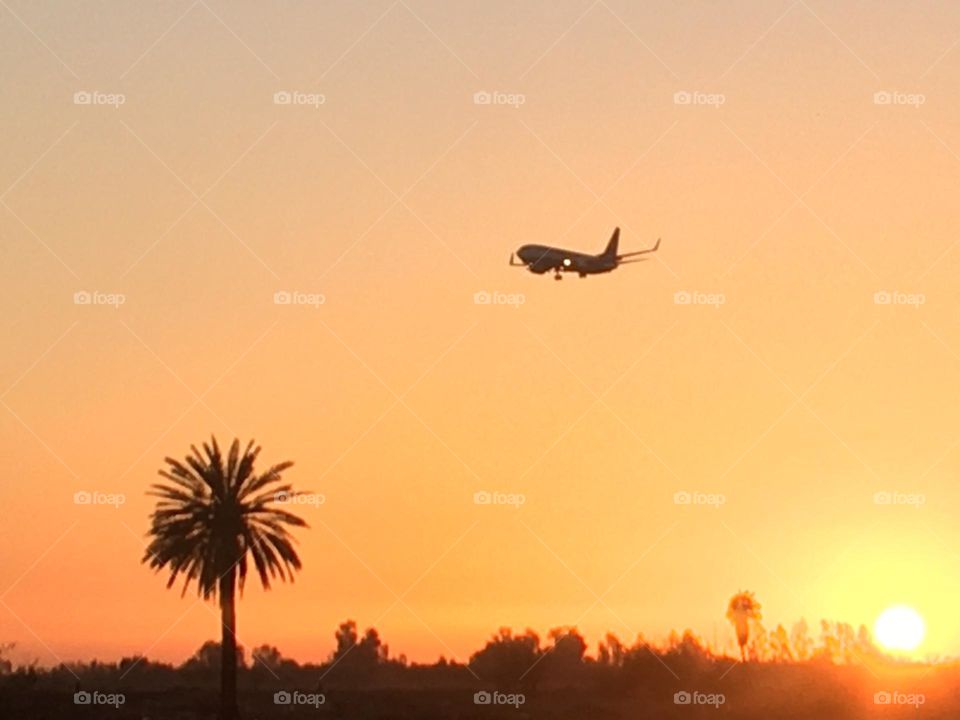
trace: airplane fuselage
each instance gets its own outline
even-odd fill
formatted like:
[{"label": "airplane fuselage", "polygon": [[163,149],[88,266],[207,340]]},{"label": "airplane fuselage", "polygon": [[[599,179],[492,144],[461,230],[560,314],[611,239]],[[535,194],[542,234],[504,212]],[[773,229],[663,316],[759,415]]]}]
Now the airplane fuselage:
[{"label": "airplane fuselage", "polygon": [[616,258],[610,256],[585,254],[542,245],[524,245],[517,251],[517,255],[530,271],[537,274],[542,274],[550,271],[561,272],[575,272],[581,275],[605,273],[614,270],[617,266]]}]

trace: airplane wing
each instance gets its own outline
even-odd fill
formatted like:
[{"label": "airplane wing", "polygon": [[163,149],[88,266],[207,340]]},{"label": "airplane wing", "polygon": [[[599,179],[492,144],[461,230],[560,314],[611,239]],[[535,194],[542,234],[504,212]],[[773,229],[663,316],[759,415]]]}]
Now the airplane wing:
[{"label": "airplane wing", "polygon": [[[622,254],[616,256],[618,262],[622,262],[624,258],[627,258],[646,254],[656,252],[660,245],[660,240],[659,237],[657,241],[652,248],[645,250]],[[632,262],[630,261],[624,261],[627,262]]]}]

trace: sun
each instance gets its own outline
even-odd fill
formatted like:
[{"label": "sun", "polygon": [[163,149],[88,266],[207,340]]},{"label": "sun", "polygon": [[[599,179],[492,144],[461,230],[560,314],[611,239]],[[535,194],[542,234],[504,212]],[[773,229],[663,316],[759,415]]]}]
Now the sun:
[{"label": "sun", "polygon": [[890,607],[883,611],[876,620],[874,628],[875,634],[880,643],[888,650],[912,651],[917,648],[924,639],[926,628],[922,616],[913,608],[902,605]]}]

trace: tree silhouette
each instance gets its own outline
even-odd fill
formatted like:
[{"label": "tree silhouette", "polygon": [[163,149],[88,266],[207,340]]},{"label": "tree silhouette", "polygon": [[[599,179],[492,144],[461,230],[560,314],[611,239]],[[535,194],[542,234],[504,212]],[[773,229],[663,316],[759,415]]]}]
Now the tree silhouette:
[{"label": "tree silhouette", "polygon": [[0,676],[7,675],[11,673],[13,669],[13,663],[3,656],[15,648],[15,643],[0,643]]},{"label": "tree silhouette", "polygon": [[383,644],[376,629],[368,628],[362,637],[359,637],[356,622],[351,619],[340,624],[335,634],[337,647],[330,659],[331,666],[329,671],[333,678],[352,686],[361,686],[371,681],[375,676],[379,668],[388,661],[389,648]]},{"label": "tree silhouette", "polygon": [[740,591],[731,598],[727,610],[726,617],[733,625],[736,632],[742,660],[745,661],[745,648],[749,640],[750,622],[761,620],[761,605],[756,599],[753,592],[747,591]]},{"label": "tree silhouette", "polygon": [[533,631],[528,629],[524,634],[514,635],[509,628],[501,628],[485,646],[470,657],[469,666],[485,681],[492,681],[497,688],[532,687],[540,673],[538,661],[541,656],[540,639]]},{"label": "tree silhouette", "polygon": [[273,504],[297,494],[289,484],[281,484],[282,475],[293,463],[288,461],[272,466],[263,474],[256,475],[254,465],[261,448],[251,440],[241,455],[239,441],[235,439],[225,460],[213,436],[209,444],[203,443],[203,454],[194,445],[183,463],[167,456],[164,460],[168,467],[158,473],[172,484],[158,483],[152,485],[148,494],[159,498],[151,517],[150,540],[142,561],[157,571],[167,570],[170,576],[166,587],[171,587],[180,575],[184,576],[183,595],[193,581],[203,599],[218,598],[221,612],[221,720],[236,720],[239,716],[236,698],[237,652],[235,599],[238,588],[242,595],[250,557],[264,589],[269,589],[271,579],[292,580],[301,563],[293,545],[295,541],[288,531],[287,526],[307,527],[302,519]]},{"label": "tree silhouette", "polygon": [[[180,671],[200,686],[208,686],[215,682],[217,677],[222,673],[221,664],[223,657],[222,644],[212,640],[208,640],[189,658],[180,667]],[[243,670],[246,666],[244,649],[238,645],[236,655],[237,670]]]},{"label": "tree silhouette", "polygon": [[795,653],[797,660],[804,661],[809,659],[813,651],[813,642],[809,636],[809,628],[807,622],[802,619],[793,625],[790,636],[790,643]]},{"label": "tree silhouette", "polygon": [[794,655],[787,632],[783,625],[779,624],[775,630],[771,635],[770,639],[772,659],[779,662],[792,662],[794,659]]},{"label": "tree silhouette", "polygon": [[552,641],[552,645],[546,649],[546,653],[543,657],[541,675],[544,683],[556,687],[573,687],[582,671],[587,646],[586,642],[575,627],[559,627],[550,630],[547,637]]}]

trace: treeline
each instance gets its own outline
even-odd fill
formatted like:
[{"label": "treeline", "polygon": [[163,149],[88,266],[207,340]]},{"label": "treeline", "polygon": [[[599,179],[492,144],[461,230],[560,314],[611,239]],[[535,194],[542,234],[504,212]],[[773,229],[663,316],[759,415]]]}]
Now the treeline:
[{"label": "treeline", "polygon": [[[241,690],[297,689],[322,692],[339,689],[400,688],[446,689],[488,687],[523,690],[632,687],[642,678],[711,677],[727,671],[738,659],[710,647],[690,631],[671,634],[665,643],[655,644],[640,636],[629,646],[609,633],[591,656],[585,639],[572,627],[553,628],[543,640],[531,630],[516,634],[504,627],[464,664],[442,658],[431,664],[410,663],[403,655],[392,656],[374,628],[359,634],[355,621],[346,621],[335,632],[336,648],[323,663],[301,663],[283,656],[280,650],[266,644],[238,654],[238,679]],[[17,667],[0,656],[0,687],[11,690],[76,690],[88,688],[161,691],[187,687],[216,687],[220,676],[220,645],[210,640],[180,666],[157,662],[136,655],[113,662],[64,663],[49,669],[33,664]],[[756,622],[746,653],[748,662],[767,664],[825,664],[846,665],[894,663],[878,650],[865,626],[856,630],[848,624],[823,622],[815,635],[803,620],[788,631],[782,625],[768,631]],[[12,648],[0,645],[0,652]]]}]

